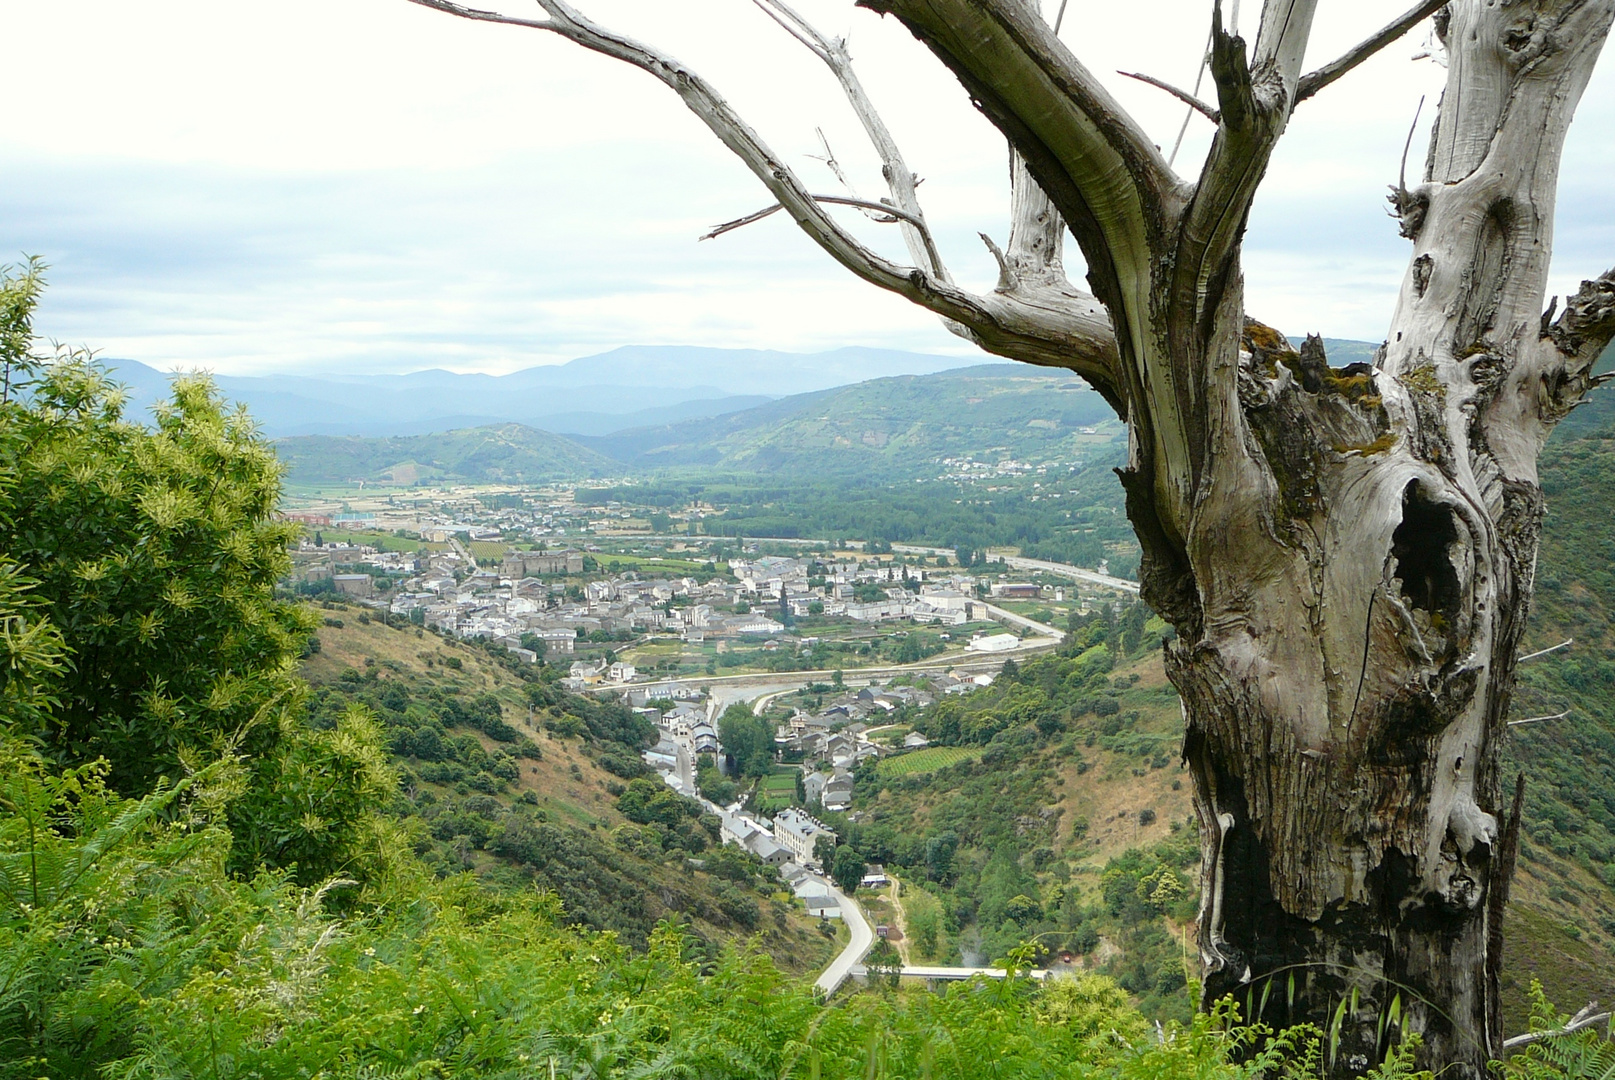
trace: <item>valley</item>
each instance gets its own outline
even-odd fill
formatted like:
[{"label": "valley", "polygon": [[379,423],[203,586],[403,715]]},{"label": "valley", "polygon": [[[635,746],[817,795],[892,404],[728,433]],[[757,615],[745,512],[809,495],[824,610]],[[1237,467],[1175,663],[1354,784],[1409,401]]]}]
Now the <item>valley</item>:
[{"label": "valley", "polygon": [[[901,950],[911,963],[988,964],[1027,939],[1058,963],[1115,976],[1153,1015],[1185,1017],[1200,850],[1178,752],[1180,710],[1159,663],[1160,622],[1148,617],[1122,637],[1136,559],[1111,473],[1116,437],[1075,389],[1064,406],[1057,377],[984,368],[883,380],[772,403],[710,422],[574,440],[580,448],[547,459],[541,446],[475,461],[438,438],[378,448],[364,486],[331,470],[329,452],[308,441],[288,506],[344,542],[402,550],[463,584],[524,552],[577,551],[589,572],[527,579],[544,599],[587,588],[578,618],[620,618],[594,642],[577,638],[561,676],[568,689],[664,716],[672,695],[697,686],[694,708],[712,724],[732,707],[757,708],[781,741],[767,775],[812,771],[792,759],[791,739],[842,691],[897,695],[896,711],[855,742],[882,748],[872,759],[822,765],[826,781],[845,774],[850,803],[798,799],[869,866],[884,866],[903,883],[900,895],[868,894],[871,916],[919,924],[903,930]],[[1595,509],[1615,498],[1601,457],[1609,443],[1567,427],[1543,462],[1550,505],[1531,649],[1577,640],[1523,668],[1514,716],[1568,715],[1511,730],[1510,758],[1528,773],[1525,833],[1509,926],[1520,962],[1503,984],[1511,1025],[1525,1023],[1529,978],[1541,978],[1555,1001],[1590,996],[1615,972],[1615,836],[1603,826],[1615,776],[1591,775],[1615,729],[1603,688],[1612,587],[1599,572],[1563,574],[1606,544]],[[941,628],[915,626],[914,601],[970,597],[999,624],[1019,617],[1044,628],[1006,657],[973,656]],[[611,805],[569,771],[535,781],[571,820],[611,829]],[[723,793],[754,810],[765,829],[779,794],[759,777],[736,776]],[[471,482],[530,453],[553,469],[540,481]],[[933,680],[997,672],[1008,658],[1011,675],[963,695],[942,693]],[[761,615],[778,627],[752,642],[725,639],[718,622]],[[406,582],[375,577],[393,618],[411,618]],[[1010,428],[1004,419],[1053,391],[1048,423]],[[898,605],[873,624],[846,619],[846,605],[876,599]],[[697,759],[692,745],[668,781],[694,797]],[[436,480],[395,473],[399,455],[440,462]],[[929,637],[940,652],[894,664],[900,645]],[[994,621],[967,622],[962,639],[994,632]],[[536,626],[533,620],[504,632],[509,649]],[[987,596],[1023,582],[1031,599]],[[607,660],[634,673],[608,680]],[[706,606],[708,625],[695,627],[691,611]],[[485,850],[469,862],[498,869]],[[735,929],[707,922],[715,938]],[[792,969],[808,954],[784,952]],[[929,745],[900,746],[913,733]]]}]

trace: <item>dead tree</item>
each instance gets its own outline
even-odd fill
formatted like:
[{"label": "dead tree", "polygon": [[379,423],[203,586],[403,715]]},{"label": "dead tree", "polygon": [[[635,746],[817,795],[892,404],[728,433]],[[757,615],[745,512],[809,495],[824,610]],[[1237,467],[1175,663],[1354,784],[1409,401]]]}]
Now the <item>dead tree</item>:
[{"label": "dead tree", "polygon": [[[1584,284],[1559,313],[1543,312],[1560,151],[1615,12],[1615,0],[1427,0],[1334,62],[1307,74],[1301,68],[1317,0],[1265,0],[1253,45],[1226,30],[1214,9],[1209,58],[1215,103],[1172,89],[1217,125],[1199,176],[1187,182],[1026,0],[862,0],[863,6],[896,18],[952,72],[1013,148],[1013,216],[995,290],[979,296],[954,283],[933,244],[909,169],[855,76],[844,44],[823,36],[779,0],[755,0],[834,72],[883,161],[888,197],[816,196],[697,73],[553,0],[538,0],[535,19],[475,10],[444,0],[412,0],[461,17],[541,29],[639,68],[666,84],[764,184],[784,212],[853,274],[924,306],[991,353],[1079,372],[1129,423],[1126,506],[1142,547],[1142,594],[1178,631],[1166,661],[1182,700],[1204,859],[1199,931],[1207,997],[1264,1003],[1267,1022],[1312,1021],[1330,1030],[1335,1075],[1358,1075],[1380,1059],[1389,1040],[1420,1032],[1424,1059],[1452,1077],[1479,1077],[1503,1045],[1496,1000],[1512,823],[1503,808],[1498,754],[1532,585],[1542,507],[1535,460],[1550,430],[1596,382],[1591,365],[1615,332],[1615,271]],[[1244,314],[1240,249],[1247,216],[1272,151],[1298,105],[1431,15],[1450,63],[1422,181],[1395,187],[1392,206],[1413,249],[1389,330],[1373,364],[1331,368],[1318,338],[1299,348]],[[898,225],[913,265],[877,255],[838,224],[826,204],[848,203]],[[1092,295],[1072,287],[1060,262],[1067,227],[1082,250]]]}]

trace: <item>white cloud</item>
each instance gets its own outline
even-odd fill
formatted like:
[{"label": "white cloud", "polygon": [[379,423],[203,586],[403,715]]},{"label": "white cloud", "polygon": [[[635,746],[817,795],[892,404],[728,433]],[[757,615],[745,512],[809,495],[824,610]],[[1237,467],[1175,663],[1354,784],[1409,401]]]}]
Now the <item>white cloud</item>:
[{"label": "white cloud", "polygon": [[[514,369],[637,342],[813,349],[860,343],[955,353],[969,349],[927,316],[852,279],[778,217],[706,244],[694,240],[707,227],[765,204],[763,189],[652,79],[541,33],[465,23],[397,0],[285,0],[274,5],[61,0],[0,6],[11,84],[32,89],[0,137],[0,252],[39,252],[55,265],[41,330],[118,356],[239,373],[300,370]],[[1301,109],[1279,152],[1251,220],[1246,266],[1251,312],[1287,328],[1371,338],[1381,334],[1407,253],[1382,209],[1418,95],[1439,92],[1440,69],[1408,60],[1419,43],[1410,38]],[[1004,146],[946,72],[896,24],[837,0],[801,0],[811,18],[849,38],[866,82],[926,185],[921,190],[949,261],[965,283],[989,288],[995,270],[974,233],[1004,234]],[[744,0],[596,0],[583,4],[597,19],[667,48],[715,81],[813,186],[835,183],[813,160],[820,125],[865,192],[879,192],[878,170],[825,71]],[[1165,94],[1110,74],[1119,67],[1191,84],[1206,28],[1201,0],[1142,0],[1118,6],[1071,0],[1066,39],[1161,142],[1171,142],[1184,114]],[[1605,194],[1615,152],[1600,133],[1615,129],[1615,79],[1607,63],[1590,88],[1566,156],[1554,290],[1604,269],[1615,252],[1615,214]],[[1405,0],[1324,4],[1310,57],[1318,64],[1398,12]],[[1204,150],[1210,127],[1196,118],[1178,163],[1187,170]],[[893,233],[862,223],[858,231],[894,255],[902,249]]]}]

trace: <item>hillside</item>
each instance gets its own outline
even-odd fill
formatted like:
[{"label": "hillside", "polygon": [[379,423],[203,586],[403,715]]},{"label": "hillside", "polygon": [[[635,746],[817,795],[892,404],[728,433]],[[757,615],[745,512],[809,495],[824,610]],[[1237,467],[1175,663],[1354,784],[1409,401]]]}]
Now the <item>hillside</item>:
[{"label": "hillside", "polygon": [[820,967],[835,947],[802,912],[782,900],[779,885],[755,859],[719,847],[703,821],[686,818],[674,831],[637,823],[624,813],[622,798],[636,778],[649,774],[637,754],[647,732],[631,712],[558,692],[504,656],[418,630],[385,625],[357,608],[326,607],[317,650],[304,660],[301,673],[314,687],[313,713],[317,724],[358,702],[380,717],[405,784],[393,811],[416,828],[416,850],[440,876],[470,871],[498,889],[546,889],[558,895],[569,921],[597,930],[613,930],[628,944],[643,948],[658,922],[669,918],[686,923],[687,932],[713,946],[755,940],[785,971],[804,972]]},{"label": "hillside", "polygon": [[624,432],[578,440],[624,463],[643,468],[696,465],[728,470],[854,474],[909,473],[945,458],[1014,459],[1034,462],[1071,461],[1112,443],[1122,431],[1111,408],[1074,374],[1019,365],[992,364],[929,375],[878,379],[823,392],[793,397],[707,420]]},{"label": "hillside", "polygon": [[[1041,466],[1112,458],[1123,444],[1123,427],[1100,396],[1072,373],[1013,364],[988,364],[927,373],[882,377],[762,402],[735,396],[683,401],[673,393],[651,411],[601,410],[568,427],[539,414],[525,424],[486,425],[428,435],[377,437],[301,436],[276,443],[295,483],[357,479],[402,481],[448,479],[468,482],[545,481],[673,470],[681,475],[808,475],[863,481],[938,477],[968,461],[991,465],[1011,460]],[[703,368],[705,352],[662,349],[649,359],[629,349],[591,359],[595,375],[615,374],[623,379],[617,404],[635,403],[648,383],[634,381],[633,372],[648,364],[643,379],[671,380],[677,370],[716,372],[729,390],[759,386],[761,376],[739,377],[728,354],[717,368]],[[855,350],[825,355],[823,382],[910,362],[944,360]],[[561,379],[545,369],[487,380],[478,395],[484,404],[539,391],[520,380]],[[658,409],[666,411],[669,422],[562,438],[531,430],[604,431],[637,415],[648,420]],[[425,398],[461,392],[439,385],[446,372],[399,376]],[[1369,356],[1373,349],[1364,342],[1329,341],[1341,363]],[[339,384],[361,411],[373,392],[357,385]],[[770,385],[805,381],[799,364],[790,363]],[[554,401],[575,389],[564,384],[540,389]],[[758,363],[773,363],[785,354],[758,354]]]},{"label": "hillside", "polygon": [[623,466],[566,438],[513,422],[430,435],[377,438],[315,435],[281,439],[274,444],[277,454],[287,467],[287,481],[294,484],[341,483],[355,480],[384,481],[399,484],[444,480],[471,483],[540,483],[597,478],[621,474]]}]

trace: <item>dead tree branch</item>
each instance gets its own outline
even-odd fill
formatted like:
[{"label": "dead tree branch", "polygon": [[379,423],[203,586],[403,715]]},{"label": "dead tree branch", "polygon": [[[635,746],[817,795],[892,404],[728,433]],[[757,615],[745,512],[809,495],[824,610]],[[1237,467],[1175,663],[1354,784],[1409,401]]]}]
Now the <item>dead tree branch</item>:
[{"label": "dead tree branch", "polygon": [[1556,714],[1544,715],[1518,720],[1508,721],[1508,727],[1520,726],[1542,722],[1566,718],[1572,710],[1568,709]]},{"label": "dead tree branch", "polygon": [[902,230],[911,258],[919,265],[941,280],[952,281],[926,231],[924,214],[917,197],[918,181],[906,163],[894,138],[858,79],[844,41],[827,37],[782,0],[754,0],[755,4],[825,63],[837,81],[882,163],[882,170],[893,204],[907,213],[912,227]]},{"label": "dead tree branch", "polygon": [[[819,203],[850,206],[867,211],[871,220],[881,223],[905,222],[921,231],[926,252],[935,252],[935,247],[927,227],[922,220],[889,204],[855,197],[823,194],[810,194],[809,198]],[[717,226],[701,236],[699,240],[708,240],[765,218],[784,208],[777,203],[772,206]]]},{"label": "dead tree branch", "polygon": [[1118,71],[1122,76],[1140,81],[1169,93],[1214,123],[1220,123],[1221,117],[1219,111],[1190,93],[1154,77],[1145,74]]},{"label": "dead tree branch", "polygon": [[1594,1000],[1584,1007],[1562,1027],[1544,1031],[1529,1032],[1506,1039],[1502,1045],[1505,1050],[1513,1050],[1545,1039],[1567,1035],[1609,1020],[1612,1014],[1608,1011],[1596,1012],[1598,1003]]},{"label": "dead tree branch", "polygon": [[1568,639],[1555,645],[1524,655],[1518,657],[1515,663],[1522,663],[1551,653],[1564,648],[1568,647],[1574,643],[1574,639]]},{"label": "dead tree branch", "polygon": [[[562,0],[537,0],[549,18],[542,20],[521,19],[472,8],[447,0],[409,0],[418,5],[466,19],[506,24],[547,31],[588,49],[639,68],[673,90],[697,118],[763,183],[803,231],[834,259],[863,280],[897,294],[964,328],[970,338],[990,352],[1025,362],[1075,370],[1122,409],[1115,373],[1116,345],[1108,314],[1096,300],[1080,298],[1056,308],[1028,304],[1000,295],[976,296],[922,267],[902,267],[866,247],[831,218],[823,203],[843,201],[840,196],[819,200],[703,77],[673,58],[590,21]],[[879,205],[891,216],[911,226],[908,207]]]},{"label": "dead tree branch", "polygon": [[1337,80],[1404,35],[1416,25],[1442,8],[1449,0],[1421,0],[1418,4],[1337,59],[1302,77],[1297,87],[1294,103],[1298,104]]},{"label": "dead tree branch", "polygon": [[782,204],[777,203],[755,212],[713,227],[707,232],[698,237],[698,241],[706,241],[769,217],[783,209]]},{"label": "dead tree branch", "polygon": [[1117,265],[1158,222],[1171,218],[1181,197],[1180,184],[1151,138],[1068,49],[1045,20],[1021,0],[864,0],[863,6],[896,17],[954,73],[980,109],[1025,158],[1029,172],[1069,224],[1084,252],[1095,291],[1114,308],[1121,304],[1127,272]]},{"label": "dead tree branch", "polygon": [[986,232],[979,232],[978,235],[995,259],[999,270],[999,276],[996,288],[997,292],[1010,292],[1018,286],[1018,280],[1003,251],[995,241]]}]

